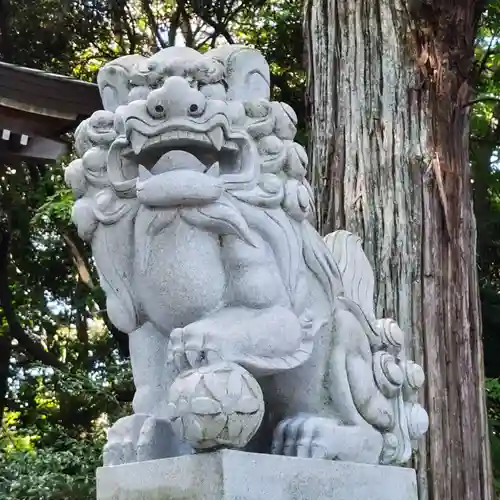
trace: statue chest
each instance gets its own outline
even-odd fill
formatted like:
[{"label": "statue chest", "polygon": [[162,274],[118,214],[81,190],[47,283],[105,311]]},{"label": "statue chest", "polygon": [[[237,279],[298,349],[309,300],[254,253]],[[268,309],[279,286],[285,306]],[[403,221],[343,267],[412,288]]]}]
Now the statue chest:
[{"label": "statue chest", "polygon": [[168,333],[174,328],[181,327],[198,320],[219,306],[223,299],[226,283],[218,235],[195,227],[184,221],[176,211],[156,211],[141,209],[137,215],[135,232],[136,248],[134,271],[134,286],[141,308],[149,319],[162,331]]}]

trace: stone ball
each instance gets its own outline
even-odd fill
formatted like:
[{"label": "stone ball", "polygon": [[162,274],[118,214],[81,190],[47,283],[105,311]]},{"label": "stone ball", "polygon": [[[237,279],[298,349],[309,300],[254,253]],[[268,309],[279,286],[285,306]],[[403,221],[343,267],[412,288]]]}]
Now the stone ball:
[{"label": "stone ball", "polygon": [[207,366],[193,369],[183,373],[173,383],[169,392],[169,416],[173,428],[180,438],[198,450],[208,450],[222,447],[233,448],[243,448],[260,428],[264,414],[264,400],[262,391],[258,383],[250,373],[235,363],[221,362]]},{"label": "stone ball", "polygon": [[406,414],[408,425],[409,436],[411,440],[416,440],[420,438],[427,432],[429,425],[429,418],[427,413],[421,405],[417,404],[407,404],[405,406]]}]

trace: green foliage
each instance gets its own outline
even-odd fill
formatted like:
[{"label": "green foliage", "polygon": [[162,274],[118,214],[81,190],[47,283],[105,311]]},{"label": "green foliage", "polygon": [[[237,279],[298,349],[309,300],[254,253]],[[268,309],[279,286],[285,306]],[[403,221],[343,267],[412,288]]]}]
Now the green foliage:
[{"label": "green foliage", "polygon": [[[105,431],[119,417],[130,413],[133,390],[125,336],[112,327],[106,315],[105,303],[89,248],[78,237],[70,219],[72,197],[63,180],[63,170],[70,158],[57,165],[20,165],[10,169],[0,164],[0,423],[0,500],[72,500],[95,498],[94,470],[100,463]],[[287,101],[298,111],[301,142],[305,143],[304,91],[305,77],[302,67],[301,6],[299,0],[209,2],[132,2],[48,0],[0,0],[0,60],[94,81],[97,70],[105,61],[129,53],[148,54],[176,39],[183,38],[187,45],[206,50],[219,42],[238,41],[258,47],[272,63],[272,81],[275,98]],[[1,389],[7,381],[8,390]]]},{"label": "green foliage", "polygon": [[258,48],[270,63],[271,75],[271,81],[273,88],[273,98],[291,104],[297,113],[299,125],[296,140],[303,145],[307,145],[307,136],[305,128],[305,93],[306,75],[303,63],[304,42],[302,34],[302,14],[301,3],[296,0],[276,0],[266,2],[257,15],[241,16],[235,29],[236,36],[241,42]]},{"label": "green foliage", "polygon": [[494,485],[497,497],[500,498],[500,379],[487,379],[486,384],[486,389],[488,409],[488,414],[490,429],[490,437],[492,462],[494,479]]},{"label": "green foliage", "polygon": [[[86,373],[79,371],[70,372],[48,369],[40,365],[33,365],[29,373],[25,373],[18,389],[14,391],[13,398],[17,411],[10,411],[4,416],[2,437],[0,441],[0,500],[45,500],[69,499],[73,500],[95,498],[95,470],[101,463],[102,451],[105,441],[105,429],[110,423],[131,412],[129,400],[132,392],[131,374],[127,364],[117,360],[116,364],[109,363]],[[120,401],[119,396],[124,394],[127,401]]]},{"label": "green foliage", "polygon": [[475,50],[477,71],[476,86],[477,99],[472,109],[471,120],[471,137],[470,156],[474,178],[474,199],[478,233],[478,264],[483,324],[484,355],[486,374],[489,378],[486,384],[488,413],[490,428],[490,437],[494,482],[497,498],[500,498],[500,378],[500,364],[497,359],[500,348],[500,251],[500,127],[500,1],[491,1],[482,17]]},{"label": "green foliage", "polygon": [[59,438],[53,443],[41,449],[28,451],[17,449],[13,451],[4,451],[0,468],[0,500],[20,499],[18,500],[87,500],[95,497],[95,470],[100,464],[102,447],[105,441],[103,433],[95,433],[87,438],[75,439],[67,437],[61,432]]},{"label": "green foliage", "polygon": [[478,233],[478,266],[481,291],[486,373],[491,377],[500,377],[500,365],[497,361],[497,354],[500,348],[500,339],[497,334],[500,330],[500,171],[500,128],[499,124],[500,112],[500,33],[500,2],[490,2],[482,18],[475,49],[477,73],[476,84],[477,99],[472,109],[471,120],[471,141],[470,156],[474,178],[474,199]]}]

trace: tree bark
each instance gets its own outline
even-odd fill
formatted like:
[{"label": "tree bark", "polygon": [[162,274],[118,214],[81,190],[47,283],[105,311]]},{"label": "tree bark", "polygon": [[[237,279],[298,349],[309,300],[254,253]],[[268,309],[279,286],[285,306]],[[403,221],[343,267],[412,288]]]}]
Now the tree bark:
[{"label": "tree bark", "polygon": [[5,318],[9,330],[5,334],[9,342],[9,347],[12,346],[11,340],[16,339],[21,348],[25,350],[27,354],[36,360],[53,367],[62,369],[63,365],[54,354],[48,351],[37,341],[33,339],[20,323],[13,305],[13,300],[8,279],[8,265],[10,241],[10,230],[6,229],[0,228],[0,306],[2,314]]},{"label": "tree bark", "polygon": [[[10,361],[12,350],[12,343],[10,338],[6,333],[0,330],[0,428],[2,423],[6,404],[8,389],[8,381],[10,374]],[[3,319],[3,315],[0,310],[0,326]]]},{"label": "tree bark", "polygon": [[475,0],[443,0],[439,2],[415,0],[306,0],[305,17],[308,63],[308,106],[311,119],[310,176],[317,198],[318,224],[323,234],[342,227],[359,235],[375,269],[377,314],[395,318],[408,335],[411,355],[426,368],[427,382],[422,400],[430,415],[430,431],[415,454],[420,500],[489,500],[493,498],[485,404],[483,362],[476,262],[476,233],[471,194],[471,174],[468,160],[470,83],[473,59],[473,46],[479,7]]}]

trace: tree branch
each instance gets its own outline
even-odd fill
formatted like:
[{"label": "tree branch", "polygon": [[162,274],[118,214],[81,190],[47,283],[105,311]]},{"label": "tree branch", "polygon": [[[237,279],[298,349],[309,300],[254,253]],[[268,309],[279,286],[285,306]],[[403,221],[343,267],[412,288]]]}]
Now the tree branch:
[{"label": "tree branch", "polygon": [[160,32],[158,24],[156,21],[155,16],[151,8],[150,2],[147,0],[142,0],[142,6],[146,14],[148,21],[157,41],[157,45],[161,48],[166,48],[168,45],[163,39]]},{"label": "tree branch", "polygon": [[93,289],[95,285],[92,279],[90,271],[88,266],[82,253],[78,248],[76,244],[72,239],[68,233],[65,231],[61,234],[64,240],[68,246],[71,256],[79,275],[81,280],[88,288]]},{"label": "tree branch", "polygon": [[493,53],[494,52],[492,49],[493,43],[496,39],[498,35],[498,32],[494,32],[496,33],[491,37],[489,44],[481,61],[479,65],[476,65],[477,69],[476,73],[475,74],[475,78],[478,80],[485,69],[489,58]]},{"label": "tree branch", "polygon": [[121,355],[128,359],[129,355],[129,342],[128,335],[124,333],[115,327],[109,318],[106,308],[106,302],[105,298],[104,293],[101,288],[96,287],[93,291],[93,298],[99,308],[100,315],[110,334],[116,341]]},{"label": "tree branch", "polygon": [[170,19],[170,23],[168,31],[168,46],[174,46],[178,28],[179,28],[181,12],[180,2],[178,2],[178,7],[174,12]]},{"label": "tree branch", "polygon": [[75,242],[69,233],[65,231],[62,236],[68,247],[82,283],[90,290],[92,297],[99,309],[99,313],[109,331],[111,336],[116,340],[121,354],[125,357],[129,357],[128,342],[128,336],[116,328],[111,322],[106,310],[106,304],[104,295],[102,291],[94,282],[92,278],[90,268],[86,261],[84,253],[79,244]]},{"label": "tree branch", "polygon": [[9,328],[9,333],[11,337],[16,339],[24,350],[33,358],[49,366],[63,369],[63,365],[55,355],[45,349],[42,345],[31,337],[24,329],[20,323],[13,306],[13,300],[9,285],[7,276],[8,264],[8,257],[10,242],[10,231],[5,229],[0,231],[0,303]]},{"label": "tree branch", "polygon": [[485,102],[496,102],[500,103],[500,97],[490,96],[484,96],[472,100],[466,103],[462,106],[463,108],[472,106],[478,103]]},{"label": "tree branch", "polygon": [[129,39],[130,43],[130,48],[129,53],[133,55],[136,51],[138,40],[137,33],[133,24],[134,21],[132,13],[128,4],[125,0],[124,2],[123,9],[123,16],[126,26],[127,35]]},{"label": "tree branch", "polygon": [[[217,21],[211,18],[209,13],[204,12],[202,8],[194,2],[191,2],[191,6],[193,13],[199,17],[204,23],[211,27],[214,31],[212,38],[214,45],[216,39],[219,35],[223,36],[229,44],[235,44],[234,40],[232,36],[229,32],[226,25],[221,21]],[[233,15],[232,13],[225,17],[229,20]]]},{"label": "tree branch", "polygon": [[[10,360],[12,348],[12,342],[9,336],[5,334],[7,332],[0,332],[0,423],[2,422],[8,389],[8,381],[10,373]],[[1,326],[3,315],[0,309],[0,324]]]},{"label": "tree branch", "polygon": [[193,31],[191,25],[191,19],[184,6],[181,11],[181,16],[180,23],[182,31],[185,41],[187,47],[194,47],[194,38]]}]

